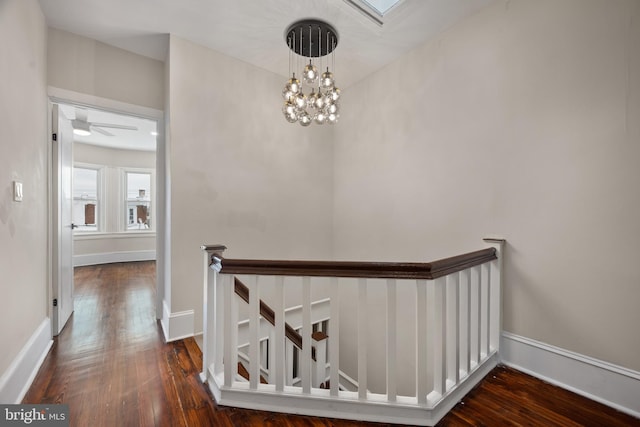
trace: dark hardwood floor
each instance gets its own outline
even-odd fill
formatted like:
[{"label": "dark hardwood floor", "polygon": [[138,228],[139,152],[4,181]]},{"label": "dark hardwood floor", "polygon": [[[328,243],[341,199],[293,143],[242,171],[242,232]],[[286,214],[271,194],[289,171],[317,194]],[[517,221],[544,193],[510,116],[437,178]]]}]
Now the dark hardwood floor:
[{"label": "dark hardwood floor", "polygon": [[[65,403],[69,405],[72,426],[328,426],[383,426],[380,424],[297,416],[257,411],[218,407],[198,375],[201,369],[201,352],[193,338],[165,344],[160,326],[155,319],[155,264],[151,262],[138,262],[75,268],[76,289],[75,312],[53,345],[23,403]],[[639,420],[506,367],[498,367],[438,424],[445,426],[640,426]]]}]

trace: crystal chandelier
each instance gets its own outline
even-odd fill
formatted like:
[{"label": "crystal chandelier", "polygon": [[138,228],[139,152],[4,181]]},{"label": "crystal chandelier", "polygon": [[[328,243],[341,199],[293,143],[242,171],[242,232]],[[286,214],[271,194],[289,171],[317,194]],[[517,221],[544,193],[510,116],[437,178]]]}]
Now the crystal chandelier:
[{"label": "crystal chandelier", "polygon": [[[313,122],[320,124],[328,123],[335,124],[339,117],[339,107],[340,89],[336,87],[333,74],[330,70],[335,70],[335,55],[334,50],[338,42],[338,35],[332,26],[325,22],[314,19],[307,19],[293,23],[285,33],[285,40],[289,49],[289,73],[291,77],[287,82],[282,93],[284,100],[283,113],[287,121],[291,123],[299,122],[303,126],[308,126]],[[297,77],[294,69],[302,69],[302,81]]]}]

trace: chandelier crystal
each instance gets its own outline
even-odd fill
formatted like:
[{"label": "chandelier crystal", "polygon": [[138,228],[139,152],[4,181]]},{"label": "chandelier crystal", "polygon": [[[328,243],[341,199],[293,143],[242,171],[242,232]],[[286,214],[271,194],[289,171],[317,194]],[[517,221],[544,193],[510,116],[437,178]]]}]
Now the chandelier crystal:
[{"label": "chandelier crystal", "polygon": [[[282,112],[288,122],[293,123],[297,122],[306,127],[312,123],[321,124],[327,123],[334,124],[338,121],[340,90],[335,84],[334,75],[331,70],[335,70],[335,55],[334,50],[338,42],[338,35],[332,26],[323,21],[312,19],[307,19],[293,23],[285,33],[285,40],[290,51],[289,56],[289,72],[291,76],[285,84],[282,94],[284,101]],[[301,78],[296,77],[295,69],[302,69]]]}]

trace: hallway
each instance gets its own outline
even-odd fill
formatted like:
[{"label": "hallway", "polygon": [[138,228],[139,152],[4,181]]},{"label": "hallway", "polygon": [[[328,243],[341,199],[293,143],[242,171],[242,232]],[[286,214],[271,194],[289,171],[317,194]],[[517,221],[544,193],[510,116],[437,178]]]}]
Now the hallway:
[{"label": "hallway", "polygon": [[211,401],[198,379],[194,361],[190,357],[189,346],[197,347],[192,339],[164,345],[160,324],[155,320],[155,262],[137,262],[81,267],[75,268],[75,311],[64,330],[56,340],[38,375],[24,401],[32,403],[69,403],[71,425],[133,426],[138,425],[196,425],[188,420],[205,413],[210,417],[213,409]]},{"label": "hallway", "polygon": [[198,378],[201,367],[201,352],[193,338],[165,344],[160,324],[155,318],[155,262],[137,262],[108,264],[75,268],[75,311],[62,333],[57,338],[22,403],[65,403],[69,405],[71,426],[123,426],[127,427],[146,426],[260,426],[264,425],[321,426],[365,426],[370,424],[357,422],[326,420],[256,411],[217,407],[207,389]]}]

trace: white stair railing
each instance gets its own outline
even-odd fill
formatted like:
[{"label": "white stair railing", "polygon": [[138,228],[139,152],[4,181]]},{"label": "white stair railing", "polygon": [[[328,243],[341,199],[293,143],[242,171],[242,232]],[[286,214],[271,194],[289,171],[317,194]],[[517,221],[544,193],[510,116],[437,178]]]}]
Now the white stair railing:
[{"label": "white stair railing", "polygon": [[[205,263],[203,381],[207,381],[217,402],[222,405],[372,421],[422,425],[433,425],[497,364],[501,323],[501,254],[504,240],[488,240],[489,248],[429,263],[373,263],[306,261],[236,260],[222,257],[224,246],[203,246]],[[298,295],[297,303],[301,306],[301,349],[297,353],[299,383],[294,386],[291,365],[293,351],[285,329],[285,284],[288,296],[292,287]],[[269,336],[269,357],[268,384],[260,384],[261,332],[260,299],[267,299],[274,312],[274,325]],[[313,314],[312,293],[330,297],[328,342],[313,342],[312,333]],[[237,381],[235,372],[238,359],[238,321],[249,322],[249,362],[250,382]],[[384,352],[375,351],[371,341],[371,321],[385,316]],[[233,291],[236,278],[240,278],[249,288],[248,305],[241,311]],[[384,279],[385,304],[372,306],[367,302],[379,294],[380,279]],[[397,310],[409,306],[415,320],[405,325],[407,316]],[[311,348],[315,346],[316,357],[328,354],[328,360],[313,362]],[[318,388],[326,374],[329,366],[329,389]],[[339,382],[350,376],[355,377],[349,390]],[[397,333],[402,330],[414,330],[412,341]],[[413,386],[401,383],[409,368]],[[353,294],[346,298],[343,289],[354,288]],[[349,325],[341,324],[341,316],[353,323]]]},{"label": "white stair railing", "polygon": [[[326,334],[322,331],[323,325],[328,319],[328,299],[323,299],[307,304],[291,307],[285,310],[286,352],[285,363],[286,369],[285,386],[296,385],[301,382],[299,371],[313,369],[313,381],[310,385],[303,384],[304,388],[314,387],[318,388],[325,381],[326,361]],[[249,303],[249,309],[255,309],[251,303],[258,303],[260,316],[256,322],[249,319],[238,321],[238,351],[244,367],[252,366],[251,360],[256,360],[256,352],[259,359],[259,369],[264,378],[271,379],[266,383],[273,383],[275,376],[270,368],[274,365],[274,345],[276,341],[274,333],[275,319],[275,312],[262,300],[257,302],[250,298],[251,290],[254,286],[249,287],[234,276],[234,291],[240,300]],[[299,333],[303,319],[305,324],[310,321],[315,332],[309,336],[312,344]],[[258,368],[254,366],[248,369],[246,374],[247,378]],[[253,346],[249,345],[257,339],[259,344]],[[250,277],[250,281],[257,281],[257,277]],[[316,343],[319,348],[316,352]]]}]

